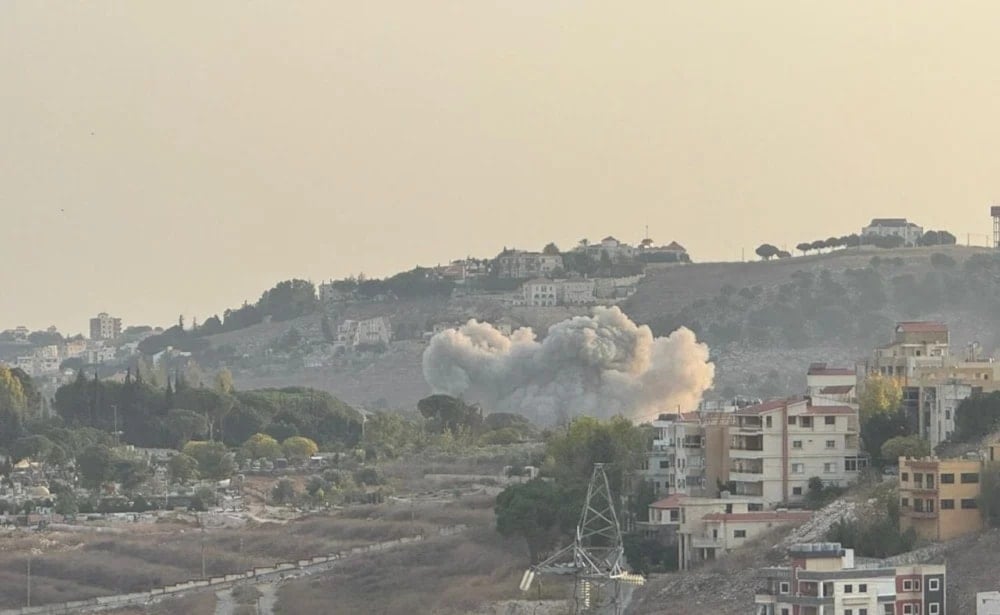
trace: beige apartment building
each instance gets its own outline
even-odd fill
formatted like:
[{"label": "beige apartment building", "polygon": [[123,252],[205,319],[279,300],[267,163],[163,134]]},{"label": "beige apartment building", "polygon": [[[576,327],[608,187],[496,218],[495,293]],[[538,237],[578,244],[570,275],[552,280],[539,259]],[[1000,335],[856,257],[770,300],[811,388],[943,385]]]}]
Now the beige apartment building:
[{"label": "beige apartment building", "polygon": [[767,402],[735,412],[736,424],[730,428],[729,465],[728,482],[734,496],[747,497],[768,506],[801,500],[807,494],[809,478],[818,477],[827,485],[845,486],[856,479],[858,472],[867,467],[867,458],[860,453],[858,412],[855,407],[844,405],[816,405],[809,396]]},{"label": "beige apartment building", "polygon": [[978,346],[971,345],[963,356],[952,355],[950,348],[950,334],[946,324],[935,322],[901,322],[895,326],[893,339],[889,344],[876,348],[873,359],[864,365],[864,371],[895,378],[901,383],[903,395],[903,407],[912,428],[934,447],[949,438],[955,429],[956,412],[960,402],[975,393],[1000,390],[1000,365],[992,359],[978,356]]},{"label": "beige apartment building", "polygon": [[[900,525],[903,530],[913,528],[922,539],[933,541],[945,541],[983,528],[983,522],[978,505],[983,462],[977,459],[940,459],[933,457],[919,459],[900,457],[899,464]],[[988,448],[988,455],[997,452],[995,445]]]}]

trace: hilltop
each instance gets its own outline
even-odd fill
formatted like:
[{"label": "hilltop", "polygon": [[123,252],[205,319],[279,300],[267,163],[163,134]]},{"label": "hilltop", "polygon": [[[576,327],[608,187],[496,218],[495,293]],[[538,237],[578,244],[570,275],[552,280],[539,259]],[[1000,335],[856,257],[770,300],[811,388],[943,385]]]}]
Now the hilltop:
[{"label": "hilltop", "polygon": [[[635,293],[620,306],[635,321],[650,325],[656,335],[667,335],[679,326],[689,327],[710,346],[717,369],[715,395],[750,394],[766,397],[801,389],[805,364],[816,361],[847,365],[869,356],[874,346],[886,341],[896,320],[937,319],[949,323],[955,347],[977,340],[987,354],[1000,343],[990,324],[999,306],[997,272],[992,250],[957,246],[887,249],[868,248],[836,250],[828,253],[767,261],[649,266]],[[302,335],[304,346],[323,344],[321,311],[287,321],[265,323],[206,337],[213,348],[238,357],[232,362],[238,386],[309,385],[335,392],[349,402],[379,407],[405,407],[429,392],[423,379],[420,360],[425,343],[423,334],[438,323],[460,323],[470,318],[532,327],[541,334],[558,320],[589,312],[587,307],[514,307],[502,305],[486,296],[420,298],[342,303],[327,312],[334,321],[386,316],[401,339],[392,343],[386,351],[335,358],[321,366],[302,359],[308,350],[276,356],[270,361],[258,359],[292,328]]]}]

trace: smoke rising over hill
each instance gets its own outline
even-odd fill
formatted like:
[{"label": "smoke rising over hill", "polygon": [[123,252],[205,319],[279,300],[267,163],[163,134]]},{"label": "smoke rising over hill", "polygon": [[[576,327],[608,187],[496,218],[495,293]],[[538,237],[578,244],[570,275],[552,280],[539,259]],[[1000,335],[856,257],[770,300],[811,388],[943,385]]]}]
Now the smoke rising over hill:
[{"label": "smoke rising over hill", "polygon": [[681,328],[666,337],[654,338],[650,329],[632,322],[618,307],[597,307],[590,316],[576,317],[553,325],[541,342],[530,328],[522,328],[507,337],[491,325],[472,320],[460,328],[435,334],[423,356],[423,375],[434,392],[483,401],[491,411],[518,412],[543,424],[581,415],[604,417],[621,414],[637,419],[649,418],[658,413],[692,408],[712,384],[715,366],[708,361],[709,350],[689,329]]}]

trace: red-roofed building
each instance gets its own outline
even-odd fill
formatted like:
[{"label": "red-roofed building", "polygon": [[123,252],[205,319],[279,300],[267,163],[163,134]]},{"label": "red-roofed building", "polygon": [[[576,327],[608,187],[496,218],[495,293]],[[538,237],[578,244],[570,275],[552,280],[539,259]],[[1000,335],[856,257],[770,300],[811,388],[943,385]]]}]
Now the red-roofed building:
[{"label": "red-roofed building", "polygon": [[731,430],[727,459],[728,475],[727,481],[734,496],[749,497],[767,506],[802,500],[807,492],[809,479],[818,476],[825,484],[847,486],[868,463],[859,451],[859,425],[856,407],[808,397],[770,400],[735,412],[736,425]]}]

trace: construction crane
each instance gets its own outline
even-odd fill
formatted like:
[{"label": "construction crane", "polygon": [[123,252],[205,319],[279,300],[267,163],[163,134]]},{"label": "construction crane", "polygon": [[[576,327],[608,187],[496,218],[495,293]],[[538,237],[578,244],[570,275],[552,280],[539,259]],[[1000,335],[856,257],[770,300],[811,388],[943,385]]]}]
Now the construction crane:
[{"label": "construction crane", "polygon": [[621,531],[603,464],[597,463],[594,467],[586,498],[576,530],[574,542],[540,563],[526,570],[521,580],[520,589],[525,592],[529,590],[536,575],[573,575],[575,580],[574,589],[575,613],[611,613],[619,615],[623,612],[622,584],[641,585],[646,581],[641,575],[629,573],[625,566]]}]

